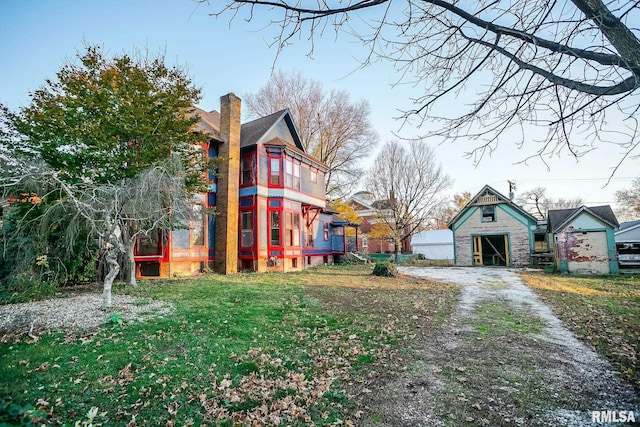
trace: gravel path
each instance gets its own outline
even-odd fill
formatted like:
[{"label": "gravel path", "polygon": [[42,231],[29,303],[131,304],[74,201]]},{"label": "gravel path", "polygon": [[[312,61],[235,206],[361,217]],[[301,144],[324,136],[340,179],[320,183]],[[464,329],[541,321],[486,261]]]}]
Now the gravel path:
[{"label": "gravel path", "polygon": [[[389,421],[380,425],[399,426],[443,426],[443,412],[453,425],[576,426],[609,425],[592,421],[592,411],[635,411],[636,420],[640,422],[640,400],[631,387],[621,385],[608,362],[577,339],[518,276],[515,270],[498,268],[426,268],[407,267],[399,269],[403,274],[421,276],[443,282],[462,285],[459,311],[449,322],[444,333],[418,346],[417,355],[422,367],[406,373],[388,391],[393,398],[386,403],[384,418]],[[544,325],[533,333],[512,331],[482,334],[478,328],[479,324],[492,321],[478,316],[487,316],[487,307],[499,313],[523,314],[530,324]]]},{"label": "gravel path", "polygon": [[[66,331],[94,329],[106,321],[109,313],[101,310],[102,293],[84,293],[79,295],[20,304],[12,304],[0,306],[0,341],[27,334],[31,330],[39,332],[46,330],[60,329]],[[113,295],[111,312],[120,314],[128,322],[140,320],[152,315],[162,315],[174,309],[164,302],[148,299],[142,299],[126,295]]]}]

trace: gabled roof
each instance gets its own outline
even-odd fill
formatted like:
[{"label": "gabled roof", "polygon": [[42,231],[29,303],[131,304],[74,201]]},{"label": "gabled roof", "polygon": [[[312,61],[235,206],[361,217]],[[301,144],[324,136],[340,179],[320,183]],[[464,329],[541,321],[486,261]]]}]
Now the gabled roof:
[{"label": "gabled roof", "polygon": [[633,229],[639,227],[640,227],[640,218],[639,220],[635,220],[626,222],[620,224],[618,232],[620,232],[624,231],[628,229]]},{"label": "gabled roof", "polygon": [[450,228],[470,207],[491,204],[507,204],[535,223],[538,221],[537,218],[516,204],[511,200],[499,192],[489,185],[485,185],[458,213],[455,217],[448,222],[447,226]]},{"label": "gabled roof", "polygon": [[220,131],[220,113],[215,110],[208,112],[200,108],[195,107],[193,112],[198,115],[199,119],[195,126],[195,131],[197,132],[209,134],[214,138],[220,141],[226,142],[227,138]]},{"label": "gabled roof", "polygon": [[285,109],[246,123],[241,126],[241,147],[247,147],[255,144],[276,125],[279,121],[283,120],[288,128],[295,143],[295,147],[304,153],[304,149],[288,109]]},{"label": "gabled roof", "polygon": [[619,227],[618,221],[609,205],[590,207],[582,206],[576,208],[570,209],[548,210],[548,228],[554,233],[563,228],[568,223],[584,212],[585,212],[602,221],[608,224],[614,229]]}]

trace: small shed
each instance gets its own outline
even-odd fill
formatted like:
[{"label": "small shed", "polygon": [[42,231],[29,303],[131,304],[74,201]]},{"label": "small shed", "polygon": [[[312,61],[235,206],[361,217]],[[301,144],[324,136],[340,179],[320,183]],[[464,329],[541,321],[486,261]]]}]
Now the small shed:
[{"label": "small shed", "polygon": [[461,266],[526,266],[532,264],[537,219],[512,201],[491,187],[486,184],[448,224],[453,233],[455,253],[455,264]]},{"label": "small shed", "polygon": [[589,207],[583,206],[573,209],[549,210],[548,215],[548,229],[550,233],[555,255],[556,265],[559,271],[563,272],[597,274],[619,274],[614,231],[620,226],[610,206],[603,206]]},{"label": "small shed", "polygon": [[411,246],[414,254],[422,254],[426,259],[441,260],[454,260],[454,251],[453,232],[448,229],[439,229],[437,230],[429,230],[420,232],[413,235]]}]

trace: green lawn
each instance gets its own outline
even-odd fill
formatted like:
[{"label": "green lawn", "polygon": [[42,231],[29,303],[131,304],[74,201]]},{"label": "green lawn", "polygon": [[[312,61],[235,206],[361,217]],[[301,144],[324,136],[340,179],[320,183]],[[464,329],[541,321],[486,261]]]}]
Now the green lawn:
[{"label": "green lawn", "polygon": [[144,322],[120,325],[114,320],[91,334],[76,332],[45,335],[35,342],[24,341],[0,344],[0,402],[26,407],[31,404],[46,413],[46,422],[71,424],[86,417],[91,408],[97,408],[94,425],[146,425],[230,425],[255,422],[272,425],[331,425],[356,421],[359,415],[358,396],[373,379],[366,372],[386,365],[409,345],[408,337],[412,331],[426,327],[432,332],[450,314],[458,294],[457,288],[414,278],[378,278],[370,275],[371,266],[321,267],[292,274],[246,274],[230,277],[212,275],[198,278],[166,281],[146,281],[131,292],[141,297],[159,299],[172,303],[177,308],[172,314]]}]

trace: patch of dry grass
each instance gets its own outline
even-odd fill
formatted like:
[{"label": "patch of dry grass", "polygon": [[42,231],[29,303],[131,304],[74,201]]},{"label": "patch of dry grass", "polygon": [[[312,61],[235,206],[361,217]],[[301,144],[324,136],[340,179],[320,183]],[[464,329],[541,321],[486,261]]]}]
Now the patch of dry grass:
[{"label": "patch of dry grass", "polygon": [[640,390],[640,278],[626,277],[576,277],[527,273],[521,275],[524,281],[539,294],[542,298],[578,337],[610,360],[625,379],[633,383],[636,390]]}]

